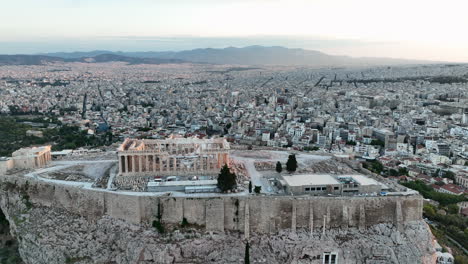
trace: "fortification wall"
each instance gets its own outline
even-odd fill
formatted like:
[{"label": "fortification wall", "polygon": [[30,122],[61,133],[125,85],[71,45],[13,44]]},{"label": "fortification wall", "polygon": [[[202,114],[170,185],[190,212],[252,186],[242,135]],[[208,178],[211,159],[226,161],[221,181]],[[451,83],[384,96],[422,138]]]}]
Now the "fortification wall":
[{"label": "fortification wall", "polygon": [[[422,197],[417,195],[409,196],[361,197],[296,197],[286,196],[282,197],[252,196],[189,197],[149,196],[136,196],[96,190],[91,190],[45,182],[23,177],[6,176],[0,178],[1,184],[7,187],[5,192],[19,192],[23,195],[27,194],[33,206],[56,207],[84,217],[90,220],[97,220],[106,215],[133,223],[140,224],[148,224],[157,219],[159,214],[164,224],[180,224],[184,217],[189,223],[205,227],[207,231],[217,231],[221,232],[227,230],[245,232],[247,237],[250,232],[265,233],[274,233],[282,229],[320,231],[332,228],[338,228],[357,227],[363,229],[370,226],[382,223],[390,223],[400,228],[404,224],[413,221],[421,220],[422,214]],[[4,199],[8,199],[8,195],[2,195]]]}]

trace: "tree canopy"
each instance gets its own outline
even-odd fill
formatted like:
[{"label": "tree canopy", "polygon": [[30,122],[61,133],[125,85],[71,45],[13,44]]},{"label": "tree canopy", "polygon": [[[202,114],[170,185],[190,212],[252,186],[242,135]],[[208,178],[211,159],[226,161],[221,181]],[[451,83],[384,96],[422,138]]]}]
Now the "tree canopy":
[{"label": "tree canopy", "polygon": [[250,264],[250,256],[249,251],[250,249],[249,242],[246,243],[245,252],[245,258],[244,263],[246,264]]},{"label": "tree canopy", "polygon": [[418,181],[410,182],[400,182],[400,184],[404,185],[404,186],[418,191],[423,197],[427,199],[431,199],[438,202],[442,205],[445,206],[451,204],[455,204],[459,202],[466,201],[467,199],[462,195],[454,195],[435,191],[432,187],[425,184],[424,182],[417,180]]},{"label": "tree canopy", "polygon": [[276,164],[276,172],[281,173],[282,171],[282,165],[280,161],[279,160]]},{"label": "tree canopy", "polygon": [[217,184],[218,188],[223,192],[226,192],[235,188],[236,186],[236,175],[230,171],[229,167],[225,164],[221,169],[219,176],[218,174]]},{"label": "tree canopy", "polygon": [[297,162],[295,154],[290,154],[292,155],[289,155],[286,165],[286,168],[288,172],[292,172],[296,171],[297,167]]}]

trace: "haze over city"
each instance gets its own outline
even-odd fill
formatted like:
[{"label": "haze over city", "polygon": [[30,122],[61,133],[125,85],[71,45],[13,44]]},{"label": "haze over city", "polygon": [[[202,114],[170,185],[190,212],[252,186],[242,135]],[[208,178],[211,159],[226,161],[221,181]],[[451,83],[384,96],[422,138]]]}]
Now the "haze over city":
[{"label": "haze over city", "polygon": [[231,46],[240,47],[252,45],[279,46],[316,50],[335,55],[347,55],[355,57],[387,57],[439,61],[468,62],[468,35],[464,34],[468,20],[465,12],[468,8],[468,2],[459,0],[437,1],[413,0],[380,1],[364,0],[353,1],[335,0],[242,0],[238,1],[212,0],[191,1],[187,0],[161,1],[137,0],[133,1],[85,0],[72,1],[54,0],[35,1],[31,0],[2,1],[2,16],[0,20],[0,54],[39,53],[65,51],[109,50],[114,51],[174,51],[198,48],[222,48]]}]

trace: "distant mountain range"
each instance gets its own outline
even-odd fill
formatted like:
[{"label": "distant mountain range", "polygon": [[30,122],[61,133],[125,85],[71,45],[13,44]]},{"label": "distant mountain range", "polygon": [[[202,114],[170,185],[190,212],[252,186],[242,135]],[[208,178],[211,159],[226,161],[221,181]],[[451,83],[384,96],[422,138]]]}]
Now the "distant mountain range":
[{"label": "distant mountain range", "polygon": [[238,48],[232,47],[221,49],[205,48],[207,49],[198,49],[176,52],[171,51],[165,52],[118,52],[106,51],[76,52],[66,53],[62,52],[33,55],[0,55],[0,65],[39,65],[54,62],[77,62],[98,63],[114,61],[126,62],[130,64],[157,64],[190,62],[195,63],[222,64],[255,65],[287,65],[323,67],[358,66],[390,65],[419,64],[438,63],[436,62],[428,61],[382,58],[355,58],[347,56],[340,56],[328,55],[318,51],[299,49],[292,49],[276,46],[272,47],[256,46],[248,46],[250,47]]},{"label": "distant mountain range", "polygon": [[65,58],[60,56],[42,55],[0,55],[0,65],[41,65],[49,63],[60,62],[75,62],[98,63],[110,62],[113,61],[126,62],[130,64],[157,64],[178,63],[182,63],[183,61],[175,59],[151,58],[146,58],[132,57],[113,54],[108,52],[108,53],[91,56],[85,56],[74,58]]}]

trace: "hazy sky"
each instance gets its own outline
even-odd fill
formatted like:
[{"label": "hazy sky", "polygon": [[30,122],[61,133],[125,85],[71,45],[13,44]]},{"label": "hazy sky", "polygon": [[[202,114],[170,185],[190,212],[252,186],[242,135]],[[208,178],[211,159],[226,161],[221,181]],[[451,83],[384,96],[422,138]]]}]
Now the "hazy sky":
[{"label": "hazy sky", "polygon": [[27,53],[103,49],[128,51],[175,50],[208,47],[220,47],[254,45],[278,45],[318,50],[329,53],[356,56],[379,56],[454,61],[468,61],[468,0],[263,0],[73,0],[0,0],[1,11],[0,20],[0,53]]}]

